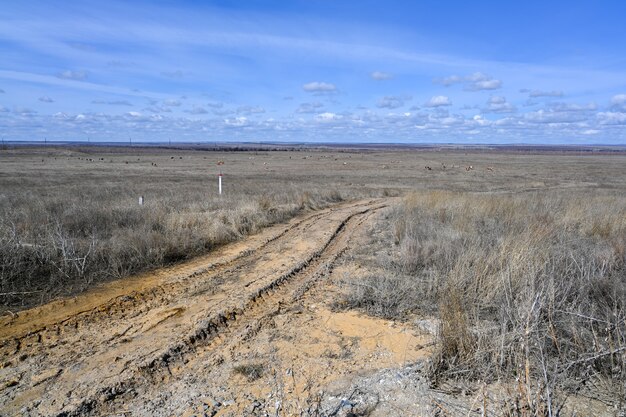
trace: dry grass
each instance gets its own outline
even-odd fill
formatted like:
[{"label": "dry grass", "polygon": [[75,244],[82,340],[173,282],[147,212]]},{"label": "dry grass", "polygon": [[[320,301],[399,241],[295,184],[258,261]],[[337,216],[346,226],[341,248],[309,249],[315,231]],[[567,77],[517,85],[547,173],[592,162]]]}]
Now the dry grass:
[{"label": "dry grass", "polygon": [[[8,164],[3,166],[12,176],[4,178],[0,202],[0,304],[12,311],[48,301],[56,297],[81,292],[95,284],[187,259],[209,252],[216,247],[257,232],[263,227],[286,220],[304,211],[317,209],[351,198],[379,194],[376,190],[352,190],[347,187],[321,188],[312,181],[273,184],[269,178],[238,178],[225,172],[225,195],[218,196],[216,192],[215,167],[210,166],[204,153],[183,152],[174,159],[162,152],[127,154],[87,154],[58,150],[41,158],[31,150],[14,157],[14,172]],[[18,162],[24,163],[34,171],[19,173]],[[140,207],[137,199],[142,194],[146,203]]]},{"label": "dry grass", "polygon": [[[603,189],[605,193],[626,189],[626,160],[625,156],[518,155],[461,151],[425,152],[303,150],[291,152],[215,152],[163,149],[52,147],[48,148],[7,148],[0,151],[0,306],[13,311],[47,301],[54,297],[77,293],[95,284],[205,253],[226,242],[238,239],[267,225],[285,220],[300,212],[325,206],[339,201],[370,196],[395,196],[411,190],[444,189],[458,191],[487,190],[504,193],[525,193],[537,189]],[[420,269],[422,260],[433,258],[445,263],[445,256],[456,258],[456,244],[445,247],[404,239],[399,245],[407,255],[419,250],[421,256],[406,256],[402,270],[393,269],[396,277],[384,273],[387,287],[408,286],[403,292],[432,291],[419,285],[408,285],[401,276],[405,271]],[[409,299],[391,307],[375,306],[392,317],[416,304]],[[587,226],[596,234],[612,234],[613,225],[599,220]],[[225,196],[218,198],[215,194],[217,171],[224,169]],[[393,220],[398,240],[405,231],[400,218]],[[450,207],[438,208],[437,218],[445,219],[450,213]],[[140,208],[136,202],[140,195],[146,196],[146,204]],[[585,207],[575,206],[570,209],[572,216]],[[466,165],[473,165],[476,170],[465,172]],[[437,233],[459,233],[445,229]],[[435,167],[430,171],[423,170],[425,165]],[[381,283],[372,279],[374,289]],[[223,166],[216,166],[217,161],[225,161]]]},{"label": "dry grass", "polygon": [[265,366],[261,363],[248,363],[246,364],[242,364],[238,365],[233,368],[234,373],[239,374],[245,377],[249,383],[257,380],[262,377],[265,371]]},{"label": "dry grass", "polygon": [[498,195],[434,191],[409,194],[389,215],[386,224],[390,223],[389,238],[397,244],[393,257],[381,264],[386,273],[384,279],[368,284],[380,291],[364,293],[352,285],[346,297],[353,305],[364,306],[369,313],[380,314],[372,305],[389,305],[386,299],[393,299],[394,306],[410,300],[402,312],[419,311],[436,315],[440,321],[437,350],[431,372],[434,384],[459,378],[476,381],[518,381],[516,394],[506,399],[510,415],[555,415],[565,393],[597,396],[619,408],[626,407],[626,205],[626,197],[601,193],[552,192],[521,195]]},{"label": "dry grass", "polygon": [[83,290],[95,282],[121,277],[143,270],[172,263],[205,253],[215,247],[253,233],[268,225],[285,220],[304,210],[323,206],[341,201],[341,196],[316,190],[311,194],[292,190],[269,197],[241,194],[208,198],[200,190],[184,189],[184,199],[174,200],[168,192],[152,193],[144,206],[115,196],[122,190],[101,188],[102,192],[97,200],[90,198],[80,189],[68,190],[72,197],[61,195],[49,198],[43,204],[33,205],[24,200],[10,202],[21,209],[4,215],[0,225],[0,287],[6,304],[11,304],[11,300],[21,301],[26,305],[36,297],[23,297],[24,293],[39,294],[43,302],[51,296]]},{"label": "dry grass", "polygon": [[[626,158],[622,155],[522,155],[459,151],[343,152],[316,149],[299,152],[207,152],[159,149],[62,148],[36,149],[0,149],[0,304],[5,309],[19,309],[84,290],[97,283],[192,257],[298,214],[343,200],[371,196],[408,195],[379,225],[382,250],[359,249],[369,257],[364,278],[345,280],[343,305],[362,309],[381,317],[406,319],[414,314],[435,315],[440,319],[438,348],[431,375],[435,384],[445,380],[515,381],[514,390],[504,402],[507,415],[556,415],[559,393],[583,392],[624,408],[626,371]],[[215,196],[216,161],[225,161],[225,196]],[[137,204],[139,194],[147,197],[144,207]],[[469,165],[476,167],[470,173],[463,168]]]}]

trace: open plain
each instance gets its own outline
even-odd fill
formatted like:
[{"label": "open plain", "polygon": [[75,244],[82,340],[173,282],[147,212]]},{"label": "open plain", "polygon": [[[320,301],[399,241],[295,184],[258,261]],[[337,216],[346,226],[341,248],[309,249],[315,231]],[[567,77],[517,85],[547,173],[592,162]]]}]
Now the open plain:
[{"label": "open plain", "polygon": [[[0,415],[271,415],[275,416],[538,415],[622,415],[626,405],[626,153],[579,151],[572,149],[410,149],[296,148],[288,150],[67,147],[15,147],[0,150],[0,398]],[[217,173],[223,171],[224,195],[217,195]]]}]

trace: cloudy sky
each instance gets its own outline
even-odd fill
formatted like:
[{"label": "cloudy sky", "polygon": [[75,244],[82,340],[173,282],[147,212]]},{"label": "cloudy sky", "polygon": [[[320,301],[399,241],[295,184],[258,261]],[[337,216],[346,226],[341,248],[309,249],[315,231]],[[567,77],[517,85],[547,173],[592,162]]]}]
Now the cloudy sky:
[{"label": "cloudy sky", "polygon": [[288,1],[190,1],[152,2],[80,1],[23,1],[3,2],[0,12],[0,135],[7,140],[42,140],[143,141],[288,141],[345,142],[626,144],[626,1],[465,1],[451,2],[299,0]]}]

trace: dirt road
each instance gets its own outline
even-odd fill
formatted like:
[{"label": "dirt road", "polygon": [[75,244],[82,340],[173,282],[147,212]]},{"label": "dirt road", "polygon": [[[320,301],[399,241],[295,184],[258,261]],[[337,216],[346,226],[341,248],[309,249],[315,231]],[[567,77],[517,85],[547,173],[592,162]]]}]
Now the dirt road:
[{"label": "dirt road", "polygon": [[[364,225],[389,202],[373,199],[345,204],[312,213],[266,230],[241,242],[229,245],[210,255],[179,265],[108,284],[82,296],[49,304],[2,319],[0,323],[0,415],[232,415],[266,413],[269,408],[278,415],[300,414],[315,407],[315,388],[331,382],[343,373],[339,370],[347,363],[358,369],[369,359],[373,367],[382,367],[422,355],[420,337],[392,327],[386,322],[349,313],[332,313],[319,301],[330,272],[357,232],[363,234]],[[368,346],[368,339],[372,334],[376,336]]]}]

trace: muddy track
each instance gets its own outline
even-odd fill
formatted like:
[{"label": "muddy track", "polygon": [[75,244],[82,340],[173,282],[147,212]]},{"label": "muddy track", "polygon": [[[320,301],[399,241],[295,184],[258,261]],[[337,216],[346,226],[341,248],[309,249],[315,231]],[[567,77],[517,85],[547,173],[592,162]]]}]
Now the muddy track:
[{"label": "muddy track", "polygon": [[[283,238],[289,239],[289,235],[301,234],[314,225],[318,219],[342,208],[349,208],[360,203],[350,203],[339,207],[325,209],[293,220],[287,226],[276,228],[252,239],[248,239],[243,245],[235,244],[213,255],[208,262],[198,262],[194,261],[140,275],[138,281],[147,276],[153,285],[133,289],[123,290],[121,295],[110,297],[97,297],[95,302],[89,304],[87,309],[75,311],[57,320],[40,317],[48,313],[46,306],[19,314],[17,319],[6,317],[0,320],[0,358],[3,362],[11,355],[19,354],[25,347],[37,347],[44,348],[49,335],[59,334],[67,328],[74,332],[78,327],[103,319],[106,313],[106,320],[132,318],[143,310],[150,309],[152,304],[160,305],[183,293],[210,291],[216,284],[210,279],[220,274],[235,274],[257,260],[264,249]],[[65,302],[56,302],[50,304],[62,304],[54,307],[65,307]],[[245,247],[238,251],[240,245]]]},{"label": "muddy track", "polygon": [[172,380],[179,379],[189,373],[195,372],[205,364],[214,365],[221,364],[230,353],[255,336],[263,327],[271,322],[271,317],[288,308],[331,271],[333,264],[346,248],[346,243],[354,229],[363,223],[365,216],[385,206],[381,205],[359,211],[342,222],[324,246],[309,259],[296,266],[293,270],[252,293],[243,306],[222,312],[210,319],[182,342],[152,361],[144,364],[139,368],[137,376],[117,386],[109,388],[99,394],[105,401],[86,401],[76,411],[61,415],[112,414],[125,410],[128,402],[135,398],[149,397],[153,392],[163,390],[158,385],[169,385]]},{"label": "muddy track", "polygon": [[[235,349],[238,344],[254,335],[272,315],[294,302],[328,272],[337,257],[345,250],[349,237],[371,213],[385,206],[382,200],[369,200],[339,206],[312,214],[291,222],[288,226],[225,249],[221,255],[203,265],[197,261],[155,272],[152,286],[107,298],[100,296],[101,304],[78,312],[70,307],[68,315],[57,320],[43,321],[36,329],[20,333],[3,330],[7,335],[0,343],[0,353],[3,363],[0,373],[0,409],[9,414],[40,415],[74,415],[99,414],[115,410],[140,393],[190,372],[196,363],[209,363],[223,361],[224,351]],[[38,316],[26,314],[22,320]]]}]

